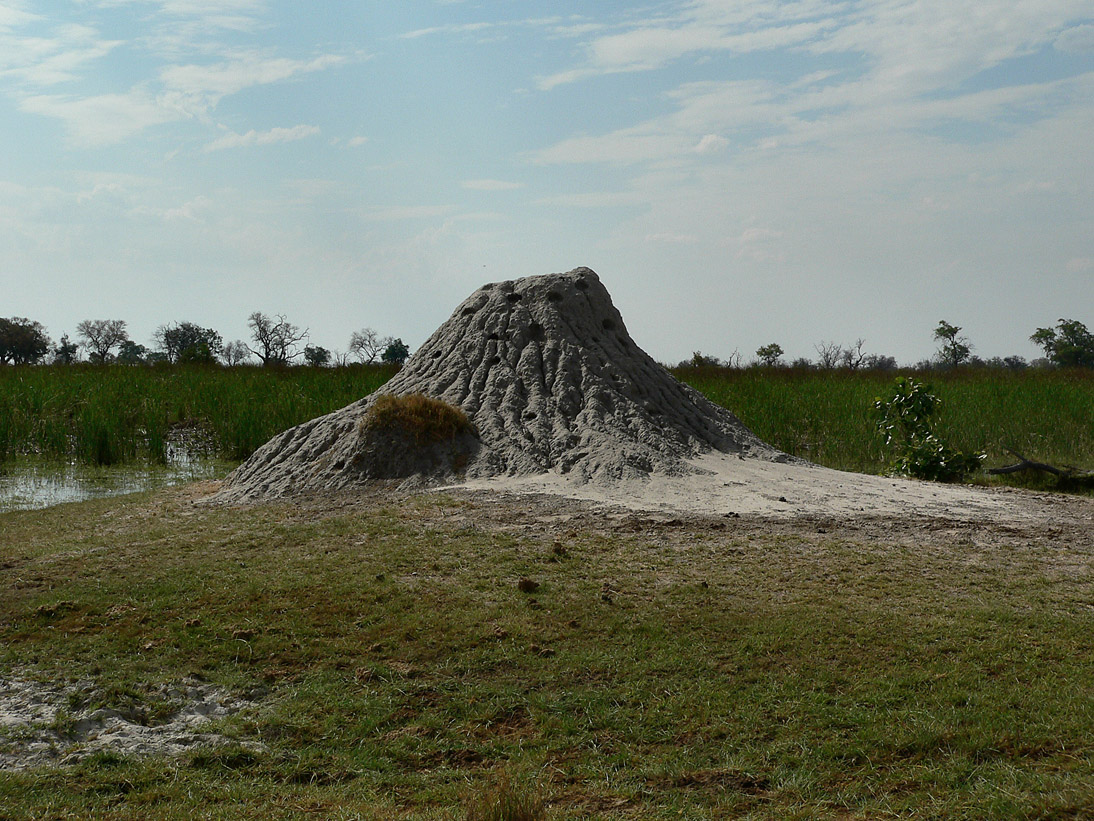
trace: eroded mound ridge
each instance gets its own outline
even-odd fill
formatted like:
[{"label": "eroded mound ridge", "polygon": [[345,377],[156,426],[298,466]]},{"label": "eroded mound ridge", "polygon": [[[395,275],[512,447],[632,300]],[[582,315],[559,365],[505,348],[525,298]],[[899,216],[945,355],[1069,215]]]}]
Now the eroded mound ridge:
[{"label": "eroded mound ridge", "polygon": [[[380,391],[342,409],[283,432],[262,447],[230,476],[220,497],[231,502],[343,487],[375,479],[445,480],[560,471],[585,481],[612,481],[660,474],[683,474],[694,470],[685,460],[711,450],[767,459],[781,459],[782,455],[755,437],[733,414],[676,380],[633,342],[606,289],[592,270],[581,267],[573,271],[485,285],[470,296]],[[397,436],[379,443],[364,420],[378,395],[404,396],[422,394],[462,409],[475,427],[452,440],[423,447]]]}]

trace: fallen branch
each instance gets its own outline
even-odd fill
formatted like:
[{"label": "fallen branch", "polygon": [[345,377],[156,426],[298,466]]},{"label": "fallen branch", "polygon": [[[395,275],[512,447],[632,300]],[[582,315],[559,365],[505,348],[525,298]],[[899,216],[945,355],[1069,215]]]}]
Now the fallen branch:
[{"label": "fallen branch", "polygon": [[988,473],[994,475],[1010,474],[1026,470],[1035,470],[1052,474],[1066,480],[1084,480],[1094,479],[1094,473],[1079,471],[1076,467],[1068,466],[1061,468],[1048,464],[1030,460],[1013,449],[1005,448],[1007,452],[1019,459],[1019,463],[998,468],[988,469]]}]

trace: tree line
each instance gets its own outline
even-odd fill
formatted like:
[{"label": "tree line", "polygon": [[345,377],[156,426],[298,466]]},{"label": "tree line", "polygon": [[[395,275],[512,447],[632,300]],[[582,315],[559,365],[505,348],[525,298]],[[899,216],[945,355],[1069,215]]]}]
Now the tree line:
[{"label": "tree line", "polygon": [[400,365],[409,357],[409,348],[401,339],[381,335],[371,328],[365,328],[351,335],[346,354],[338,354],[320,346],[308,344],[309,331],[292,323],[283,315],[270,316],[261,312],[253,312],[246,321],[251,333],[250,341],[236,340],[225,343],[218,331],[185,321],[158,326],[149,347],[130,339],[125,320],[83,320],[76,325],[75,342],[66,332],[55,345],[41,323],[22,317],[0,318],[0,364],[22,365],[47,363],[70,364],[85,360],[93,364],[117,364],[132,365],[166,363],[224,364],[230,366],[258,362],[267,367],[287,366],[301,363],[316,367],[348,364],[352,361],[368,364],[378,362]]},{"label": "tree line", "polygon": [[[259,361],[263,366],[287,366],[301,362],[312,367],[381,362],[400,366],[409,356],[409,347],[400,339],[379,334],[369,327],[353,333],[343,355],[308,343],[309,331],[290,322],[285,316],[254,312],[247,318],[251,341],[236,340],[225,343],[218,331],[185,321],[158,327],[149,348],[130,339],[124,320],[84,320],[76,325],[76,342],[66,334],[54,345],[41,323],[20,317],[0,318],[0,364],[69,364],[81,361],[81,351],[92,364],[219,363],[231,366]],[[960,327],[941,319],[931,335],[938,347],[933,358],[915,364],[916,370],[965,366],[996,367],[1016,370],[1039,365],[1094,368],[1094,335],[1078,320],[1060,318],[1054,327],[1037,328],[1029,339],[1043,349],[1045,357],[1028,363],[1022,356],[995,357],[985,360],[973,355],[973,346]],[[895,370],[899,365],[894,357],[866,352],[864,338],[849,345],[823,341],[815,346],[818,359],[798,358],[786,364],[784,348],[776,342],[758,347],[753,365],[779,367],[787,364],[800,369]],[[722,366],[743,367],[743,355],[736,351],[724,360],[698,352],[676,367]]]},{"label": "tree line", "polygon": [[[973,346],[960,327],[941,319],[931,337],[939,346],[932,358],[922,360],[911,367],[916,370],[965,367],[989,367],[1013,370],[1045,366],[1094,368],[1094,335],[1079,321],[1061,318],[1054,327],[1036,329],[1029,339],[1043,349],[1045,356],[1030,362],[1021,356],[993,357],[986,360],[973,354]],[[756,358],[747,364],[738,350],[725,359],[694,352],[691,359],[678,363],[677,368],[702,367],[788,367],[801,370],[859,370],[892,371],[899,367],[895,357],[865,352],[865,339],[858,338],[855,343],[846,346],[832,341],[821,342],[814,346],[819,358],[815,360],[804,357],[787,362],[783,359],[785,352],[781,345],[775,342],[761,346],[755,351]]]}]

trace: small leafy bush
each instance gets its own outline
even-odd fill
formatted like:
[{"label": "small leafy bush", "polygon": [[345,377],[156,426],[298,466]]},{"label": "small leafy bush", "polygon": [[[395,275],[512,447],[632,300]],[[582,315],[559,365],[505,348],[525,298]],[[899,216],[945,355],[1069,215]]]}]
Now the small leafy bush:
[{"label": "small leafy bush", "polygon": [[890,474],[937,481],[958,481],[979,469],[986,454],[959,451],[942,442],[931,429],[930,418],[942,401],[932,392],[931,386],[908,377],[897,377],[891,395],[886,399],[879,397],[873,401],[877,428],[894,454],[887,470]]},{"label": "small leafy bush", "polygon": [[372,430],[404,433],[413,439],[418,446],[428,445],[452,439],[466,431],[474,431],[474,427],[463,410],[440,400],[434,399],[419,393],[401,396],[387,394],[379,395],[361,423],[364,430]]}]

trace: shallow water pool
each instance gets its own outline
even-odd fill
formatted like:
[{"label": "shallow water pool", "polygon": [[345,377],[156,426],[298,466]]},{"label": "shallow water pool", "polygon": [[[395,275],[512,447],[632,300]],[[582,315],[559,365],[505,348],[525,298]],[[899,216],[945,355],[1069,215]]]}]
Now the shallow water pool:
[{"label": "shallow water pool", "polygon": [[39,509],[59,504],[131,493],[211,478],[222,478],[233,466],[225,462],[187,460],[185,464],[153,467],[133,466],[91,467],[73,464],[18,460],[0,465],[0,512]]}]

